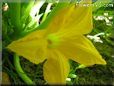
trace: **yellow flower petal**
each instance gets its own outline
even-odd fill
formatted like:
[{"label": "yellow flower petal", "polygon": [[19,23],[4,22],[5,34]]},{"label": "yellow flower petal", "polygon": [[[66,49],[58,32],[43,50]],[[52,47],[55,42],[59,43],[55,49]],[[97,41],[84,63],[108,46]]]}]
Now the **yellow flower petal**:
[{"label": "yellow flower petal", "polygon": [[[77,34],[85,34],[89,33],[92,29],[92,7],[90,6],[83,6],[85,0],[84,0],[79,4],[78,5],[72,4],[70,6],[70,4],[64,8],[60,10],[57,14],[53,19],[51,23],[49,24],[48,28],[50,33],[56,32],[59,31],[60,33],[58,34],[59,36],[61,32],[61,34],[61,35],[67,33],[73,34],[72,33],[76,35]],[[86,3],[86,4],[91,5],[91,0],[87,0]]]},{"label": "yellow flower petal", "polygon": [[83,64],[87,66],[97,64],[101,64],[105,65],[107,63],[105,61],[99,53],[94,46],[86,37],[82,36],[78,36],[76,37],[75,37],[71,39],[68,40],[70,41],[67,41],[60,45],[60,47],[58,49],[62,52],[69,58],[75,61],[81,63],[79,64]]},{"label": "yellow flower petal", "polygon": [[[51,33],[55,33],[56,32],[60,29],[61,29],[61,28],[63,25],[63,21],[65,18],[64,19],[65,15],[65,11],[66,12],[68,11],[66,9],[62,9],[58,11],[53,18],[49,24],[46,28],[47,30],[47,34]],[[65,8],[65,7],[64,6],[64,8]]]},{"label": "yellow flower petal", "polygon": [[50,54],[50,56],[47,60],[45,64],[44,62],[44,69],[43,67],[44,75],[44,79],[50,84],[65,84],[66,83],[66,79],[69,73],[69,69],[70,69],[68,61],[68,59],[64,57],[65,56],[60,53],[60,52],[52,50]]},{"label": "yellow flower petal", "polygon": [[22,56],[28,60],[36,64],[38,64],[46,59],[46,51],[47,43],[45,39],[42,39],[44,35],[43,36],[44,32],[42,29],[41,31],[37,31],[32,33],[28,35],[23,38],[16,41],[13,41],[10,45],[9,44],[7,48],[8,48],[19,55]]}]

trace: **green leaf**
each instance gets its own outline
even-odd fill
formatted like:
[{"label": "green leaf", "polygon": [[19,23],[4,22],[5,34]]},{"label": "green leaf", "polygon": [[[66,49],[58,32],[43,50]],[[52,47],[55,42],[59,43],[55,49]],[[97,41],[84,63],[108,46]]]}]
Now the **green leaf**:
[{"label": "green leaf", "polygon": [[21,13],[22,17],[21,18],[21,22],[22,26],[25,24],[26,20],[28,17],[31,9],[34,4],[34,2],[35,1],[31,0],[30,1],[26,3],[22,3],[22,8]]},{"label": "green leaf", "polygon": [[21,26],[20,21],[20,12],[21,8],[20,10],[21,5],[20,2],[15,3],[14,1],[14,3],[10,3],[9,6],[10,15],[11,21],[14,26],[14,30],[17,32],[20,31],[21,28],[19,27]]}]

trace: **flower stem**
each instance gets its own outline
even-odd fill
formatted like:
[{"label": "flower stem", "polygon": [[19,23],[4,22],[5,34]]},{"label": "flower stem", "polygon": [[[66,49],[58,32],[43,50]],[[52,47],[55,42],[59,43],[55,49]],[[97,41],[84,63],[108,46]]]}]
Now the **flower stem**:
[{"label": "flower stem", "polygon": [[14,56],[14,65],[16,70],[20,77],[26,84],[31,85],[35,84],[26,74],[21,67],[20,63],[20,59],[18,55],[16,53]]}]

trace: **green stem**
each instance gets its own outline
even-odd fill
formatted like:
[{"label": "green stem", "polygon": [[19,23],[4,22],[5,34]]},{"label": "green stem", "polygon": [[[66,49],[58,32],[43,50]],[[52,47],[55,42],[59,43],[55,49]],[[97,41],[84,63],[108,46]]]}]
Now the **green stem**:
[{"label": "green stem", "polygon": [[20,62],[19,56],[15,54],[14,57],[14,65],[17,72],[21,78],[26,84],[31,85],[35,84],[26,74],[21,67]]}]

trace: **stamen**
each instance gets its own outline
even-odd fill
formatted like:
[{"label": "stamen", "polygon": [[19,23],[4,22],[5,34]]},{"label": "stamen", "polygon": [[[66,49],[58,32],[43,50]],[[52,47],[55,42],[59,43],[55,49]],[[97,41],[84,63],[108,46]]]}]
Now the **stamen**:
[{"label": "stamen", "polygon": [[49,34],[47,37],[48,46],[49,48],[53,48],[58,46],[60,41],[59,37],[53,34]]}]

